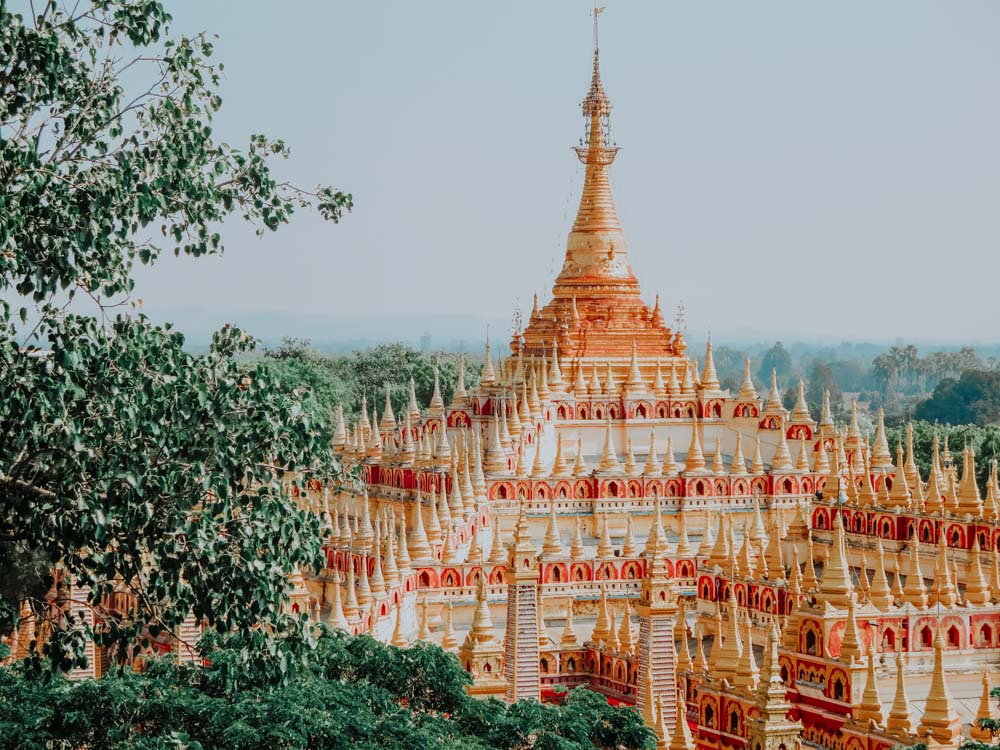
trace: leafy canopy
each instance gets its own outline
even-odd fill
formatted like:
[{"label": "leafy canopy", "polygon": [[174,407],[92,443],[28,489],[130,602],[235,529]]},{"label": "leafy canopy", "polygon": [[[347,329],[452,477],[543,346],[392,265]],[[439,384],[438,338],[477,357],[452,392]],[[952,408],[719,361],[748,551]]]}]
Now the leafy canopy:
[{"label": "leafy canopy", "polygon": [[413,378],[415,395],[421,407],[429,404],[434,388],[434,373],[437,368],[440,391],[445,403],[450,403],[456,387],[460,357],[464,364],[466,389],[476,386],[484,363],[455,353],[441,352],[426,354],[412,349],[401,343],[380,344],[367,350],[356,351],[349,355],[324,355],[312,349],[308,340],[285,338],[278,347],[265,349],[265,367],[289,388],[308,388],[316,398],[316,407],[331,415],[335,407],[342,406],[349,420],[359,415],[362,397],[367,397],[369,414],[373,405],[381,413],[384,408],[385,390],[388,385],[392,406],[397,417],[401,417],[408,402],[409,382]]},{"label": "leafy canopy", "polygon": [[118,749],[155,748],[254,750],[259,747],[319,750],[346,748],[475,748],[564,750],[655,748],[655,737],[633,709],[610,707],[603,696],[585,689],[570,691],[561,705],[544,705],[531,701],[508,704],[471,698],[464,691],[470,678],[453,656],[432,645],[422,644],[403,650],[381,644],[367,636],[324,635],[317,638],[317,645],[291,677],[283,680],[272,659],[248,666],[239,653],[254,646],[242,635],[212,638],[205,644],[210,661],[205,667],[183,667],[166,660],[154,660],[143,674],[121,669],[98,681],[71,682],[62,678],[45,680],[13,669],[0,669],[0,703],[7,707],[0,719],[0,749],[57,747]]},{"label": "leafy canopy", "polygon": [[964,370],[957,379],[947,378],[938,383],[931,396],[916,407],[916,416],[921,419],[956,424],[968,423],[983,426],[1000,423],[1000,371],[974,370]]},{"label": "leafy canopy", "polygon": [[[353,206],[351,196],[330,187],[302,190],[273,176],[271,161],[289,156],[284,143],[253,134],[244,150],[214,140],[211,122],[221,103],[217,90],[222,65],[213,63],[210,38],[171,36],[169,15],[157,0],[99,0],[77,4],[33,3],[25,16],[0,3],[0,306],[0,576],[0,630],[15,626],[19,601],[26,596],[37,624],[32,652],[60,670],[81,663],[85,638],[95,638],[105,646],[131,646],[173,630],[189,612],[222,630],[247,631],[260,622],[274,635],[301,633],[301,624],[282,613],[288,575],[296,565],[316,568],[321,561],[319,522],[294,504],[288,493],[312,478],[327,480],[339,471],[328,451],[330,427],[303,391],[288,391],[264,368],[243,369],[236,360],[254,344],[246,333],[230,328],[218,332],[207,356],[188,355],[178,332],[114,310],[130,302],[135,264],[152,264],[164,251],[195,256],[223,252],[219,222],[236,215],[264,230],[278,229],[299,208],[310,206],[334,222]],[[129,606],[112,611],[104,606],[111,591],[121,592]],[[45,604],[74,594],[74,605],[55,613]],[[276,467],[295,468],[295,477],[283,477]]]}]

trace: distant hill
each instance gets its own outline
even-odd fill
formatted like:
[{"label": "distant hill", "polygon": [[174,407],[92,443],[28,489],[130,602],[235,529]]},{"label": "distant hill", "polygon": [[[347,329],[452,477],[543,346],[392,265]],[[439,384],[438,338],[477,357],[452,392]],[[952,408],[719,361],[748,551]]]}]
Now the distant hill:
[{"label": "distant hill", "polygon": [[144,311],[156,322],[170,322],[187,337],[189,349],[198,350],[208,346],[213,331],[227,323],[241,327],[262,341],[265,346],[275,346],[285,337],[309,339],[313,348],[326,353],[349,352],[387,342],[401,342],[419,350],[480,351],[485,344],[486,331],[490,330],[494,343],[506,343],[510,335],[510,321],[490,320],[482,316],[459,314],[404,316],[371,314],[357,315],[333,315],[260,311],[247,311],[228,314],[196,308],[179,308],[154,312]]}]

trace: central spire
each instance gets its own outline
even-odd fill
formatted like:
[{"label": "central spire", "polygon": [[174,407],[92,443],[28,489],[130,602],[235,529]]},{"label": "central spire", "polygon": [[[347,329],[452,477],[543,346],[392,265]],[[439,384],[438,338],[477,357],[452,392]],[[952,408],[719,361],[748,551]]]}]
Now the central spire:
[{"label": "central spire", "polygon": [[625,293],[638,294],[638,283],[629,266],[625,239],[612,196],[608,170],[619,150],[610,140],[610,115],[612,107],[601,81],[597,29],[597,18],[601,9],[595,7],[595,37],[592,78],[588,92],[581,105],[587,128],[586,143],[575,149],[579,159],[585,166],[585,178],[579,209],[568,239],[564,264],[553,291],[555,296],[592,295],[599,296]]},{"label": "central spire", "polygon": [[612,196],[609,169],[619,150],[610,137],[611,104],[601,80],[597,17],[602,9],[595,6],[593,64],[590,86],[581,104],[586,134],[575,151],[586,170],[578,212],[568,236],[564,262],[553,288],[553,299],[543,306],[535,305],[524,331],[515,331],[510,344],[512,352],[522,357],[554,355],[557,348],[561,362],[572,362],[577,371],[567,370],[572,380],[582,373],[583,359],[588,367],[599,362],[617,377],[638,382],[631,361],[637,357],[648,371],[640,379],[652,378],[653,360],[684,355],[686,345],[681,334],[673,332],[664,322],[658,298],[653,308],[641,301],[639,285],[629,264],[626,242]]},{"label": "central spire", "polygon": [[588,122],[587,142],[585,146],[576,147],[575,150],[581,162],[587,166],[583,193],[573,231],[621,231],[611,192],[607,168],[613,163],[618,151],[618,147],[610,146],[610,115],[612,106],[605,92],[600,78],[599,51],[595,46],[592,79],[587,95],[580,106]]}]

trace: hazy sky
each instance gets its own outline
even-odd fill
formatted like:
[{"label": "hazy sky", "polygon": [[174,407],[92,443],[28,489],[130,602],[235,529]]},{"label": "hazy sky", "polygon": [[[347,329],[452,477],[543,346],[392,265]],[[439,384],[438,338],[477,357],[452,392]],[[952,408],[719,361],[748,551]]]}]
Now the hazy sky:
[{"label": "hazy sky", "polygon": [[[999,340],[997,288],[1000,259],[1000,2],[800,2],[650,2],[602,0],[602,73],[613,106],[612,134],[622,148],[611,176],[635,271],[649,300],[659,290],[668,312],[683,299],[692,333],[714,330],[720,337],[796,335],[852,339]],[[579,104],[588,87],[591,58],[591,19],[587,0],[539,2],[170,2],[177,32],[214,31],[226,72],[216,133],[234,144],[259,131],[284,138],[293,150],[281,173],[308,186],[329,182],[354,193],[357,208],[340,226],[306,215],[262,241],[234,220],[224,231],[229,250],[223,258],[164,262],[139,282],[146,309],[156,313],[194,307],[221,321],[253,311],[288,314],[376,316],[466,314],[508,327],[515,301],[528,308],[533,290],[547,299],[579,198],[582,170],[570,148],[584,134]]]}]

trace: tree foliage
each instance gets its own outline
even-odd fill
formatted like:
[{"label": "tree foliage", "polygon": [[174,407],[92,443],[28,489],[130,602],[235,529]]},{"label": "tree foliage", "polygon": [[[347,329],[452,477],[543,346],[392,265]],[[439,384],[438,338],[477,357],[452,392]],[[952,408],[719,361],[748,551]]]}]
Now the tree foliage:
[{"label": "tree foliage", "polygon": [[280,347],[266,351],[263,366],[288,388],[308,388],[321,411],[330,415],[335,407],[342,406],[349,418],[358,416],[362,397],[367,397],[369,414],[373,407],[383,411],[386,385],[389,389],[393,408],[398,417],[402,414],[408,401],[410,379],[414,379],[414,389],[419,406],[425,407],[432,397],[434,386],[434,373],[437,368],[441,393],[445,403],[450,403],[456,387],[460,357],[464,362],[466,388],[472,388],[478,381],[483,364],[458,354],[441,352],[427,355],[399,343],[380,344],[368,350],[356,351],[349,356],[328,356],[311,349],[308,341],[285,339]]},{"label": "tree foliage", "polygon": [[834,371],[829,364],[822,362],[814,362],[809,370],[807,377],[806,400],[814,414],[819,417],[824,399],[824,394],[828,394],[832,413],[835,419],[844,417],[844,403],[843,394]]},{"label": "tree foliage", "polygon": [[[318,522],[291,502],[289,489],[314,477],[327,479],[337,470],[327,450],[330,427],[302,393],[285,389],[265,367],[242,368],[236,360],[254,347],[249,335],[229,327],[217,333],[207,356],[186,354],[180,334],[116,310],[129,302],[135,264],[151,264],[165,251],[194,256],[223,252],[219,221],[238,216],[264,230],[277,229],[299,208],[311,206],[335,222],[353,205],[351,196],[328,187],[301,190],[272,176],[271,162],[289,155],[284,144],[255,134],[244,151],[214,140],[211,122],[222,101],[216,89],[222,67],[211,62],[212,42],[206,35],[171,37],[168,12],[156,0],[95,0],[74,5],[52,1],[33,4],[25,17],[0,4],[0,297],[0,494],[1,629],[15,624],[18,598],[27,594],[47,636],[34,652],[62,670],[80,661],[85,637],[123,647],[175,627],[189,611],[222,630],[246,631],[262,622],[271,634],[296,633],[301,624],[281,614],[288,574],[294,566],[315,567],[321,560]],[[80,586],[81,601],[55,614],[43,599],[70,594],[48,575],[55,565],[60,579]],[[133,603],[122,613],[101,607],[112,589],[125,593]],[[81,624],[80,611],[94,611],[99,624],[95,633]],[[291,482],[275,466],[298,470]]]},{"label": "tree foliage", "polygon": [[765,389],[769,386],[773,369],[780,382],[792,374],[793,370],[791,357],[782,342],[778,341],[769,349],[763,355],[757,372],[758,382],[762,384]]},{"label": "tree foliage", "polygon": [[984,368],[984,362],[972,347],[964,347],[957,351],[934,351],[921,358],[916,346],[911,344],[904,346],[893,346],[886,352],[875,357],[872,363],[872,372],[885,402],[892,407],[902,395],[920,395],[933,388],[946,379],[957,378],[966,370]]},{"label": "tree foliage", "polygon": [[[1000,349],[997,345],[921,352],[915,344],[887,346],[861,342],[844,342],[835,347],[793,342],[789,345],[778,342],[772,344],[754,344],[741,348],[716,344],[713,349],[716,369],[723,387],[734,393],[738,391],[743,379],[744,359],[749,356],[757,390],[766,395],[769,388],[772,367],[776,370],[783,404],[789,408],[795,403],[797,379],[802,376],[806,387],[806,398],[814,417],[818,417],[824,389],[830,391],[832,416],[841,422],[847,418],[851,398],[857,398],[862,411],[875,411],[881,406],[890,420],[912,418],[921,401],[927,398],[936,387],[949,379],[958,381],[966,370],[991,374],[1000,371]],[[955,424],[971,421],[971,409],[966,408],[961,416],[954,411],[955,403],[949,403],[946,408],[954,413],[916,416]],[[1000,420],[999,410],[988,398],[980,400],[979,424]],[[691,351],[700,351],[700,347],[692,344]],[[988,375],[976,376],[987,381]]]},{"label": "tree foliage", "polygon": [[290,391],[298,392],[311,401],[319,412],[329,417],[337,405],[350,405],[355,399],[351,379],[344,377],[344,369],[335,359],[321,355],[310,348],[310,342],[291,339],[286,339],[278,349],[266,349],[264,359],[247,366],[258,366],[275,378],[282,387]]},{"label": "tree foliage", "polygon": [[958,379],[946,378],[939,383],[931,396],[916,407],[916,416],[920,419],[951,424],[975,424],[981,426],[1000,423],[1000,371],[964,370]]},{"label": "tree foliage", "polygon": [[604,697],[582,688],[570,692],[560,706],[525,702],[509,705],[495,700],[481,701],[468,697],[464,688],[470,679],[454,657],[435,646],[422,644],[403,650],[381,644],[367,636],[325,635],[318,637],[317,646],[285,676],[272,658],[249,666],[240,652],[253,647],[243,635],[209,638],[205,645],[210,661],[203,667],[186,667],[155,659],[142,674],[118,669],[100,681],[70,682],[62,678],[46,679],[14,669],[0,669],[0,703],[9,708],[0,715],[0,749],[21,750],[58,746],[73,750],[99,747],[105,750],[160,748],[255,750],[259,747],[319,750],[346,748],[476,748],[566,750],[653,748],[655,739],[634,710],[609,706]]}]

